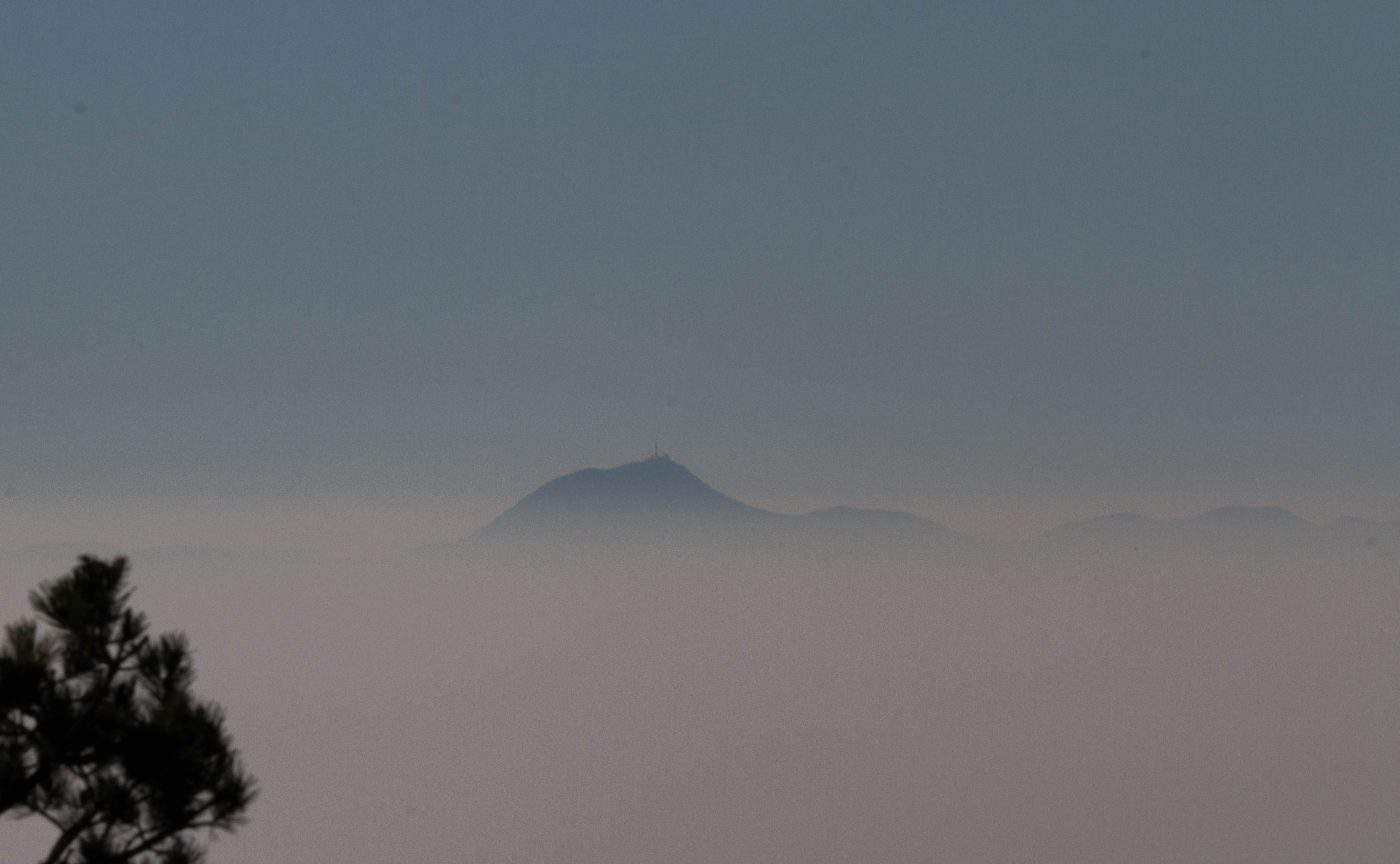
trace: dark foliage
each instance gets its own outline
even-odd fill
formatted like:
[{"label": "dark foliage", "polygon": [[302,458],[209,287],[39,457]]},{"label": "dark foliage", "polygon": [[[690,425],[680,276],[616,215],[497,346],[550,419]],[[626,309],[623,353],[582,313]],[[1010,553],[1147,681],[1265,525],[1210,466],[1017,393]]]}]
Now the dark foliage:
[{"label": "dark foliage", "polygon": [[255,793],[253,781],[243,768],[217,705],[198,700],[191,691],[194,675],[188,643],[182,634],[149,635],[145,616],[126,607],[130,596],[125,558],[106,561],[85,556],[67,575],[41,584],[29,599],[40,620],[23,619],[8,626],[0,653],[0,814],[36,815],[50,821],[59,833],[44,864],[181,864],[203,860],[203,849],[195,840],[203,832],[229,831],[241,824]]}]

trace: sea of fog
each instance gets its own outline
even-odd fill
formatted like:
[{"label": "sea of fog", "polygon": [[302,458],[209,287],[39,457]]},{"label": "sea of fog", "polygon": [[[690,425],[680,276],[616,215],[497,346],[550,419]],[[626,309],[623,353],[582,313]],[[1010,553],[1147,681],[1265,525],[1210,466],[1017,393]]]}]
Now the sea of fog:
[{"label": "sea of fog", "polygon": [[[784,546],[584,549],[448,546],[372,563],[182,549],[133,554],[134,600],[158,629],[183,628],[195,644],[199,692],[224,704],[235,739],[262,789],[248,826],[212,845],[211,863],[419,861],[597,864],[711,862],[1393,862],[1400,853],[1400,563],[1392,549],[1365,547],[1320,557],[1256,549],[1235,555],[1023,546],[973,554],[887,549],[877,542],[854,548]],[[73,564],[74,550],[55,547],[2,557],[0,612],[8,622],[23,613],[27,589]],[[0,861],[38,861],[52,832],[37,819],[0,821]]]}]

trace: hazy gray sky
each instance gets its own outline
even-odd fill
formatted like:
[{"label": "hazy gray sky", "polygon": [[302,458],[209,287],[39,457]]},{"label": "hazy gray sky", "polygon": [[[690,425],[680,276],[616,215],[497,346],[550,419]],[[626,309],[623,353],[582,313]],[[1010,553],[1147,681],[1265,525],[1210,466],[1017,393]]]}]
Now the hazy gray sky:
[{"label": "hazy gray sky", "polygon": [[1000,494],[1400,494],[1400,8],[1392,2],[789,3],[273,3],[110,1],[99,3],[9,3],[0,22],[0,482],[7,495],[518,495],[561,470],[627,460],[659,444],[733,494],[836,498]]}]

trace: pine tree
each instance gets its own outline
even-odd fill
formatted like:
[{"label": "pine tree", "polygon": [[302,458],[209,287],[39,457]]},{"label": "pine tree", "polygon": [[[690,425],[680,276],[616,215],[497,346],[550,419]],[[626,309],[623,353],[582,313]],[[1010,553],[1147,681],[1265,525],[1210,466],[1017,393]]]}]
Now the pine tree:
[{"label": "pine tree", "polygon": [[203,860],[204,850],[196,840],[200,832],[230,831],[240,825],[256,793],[252,777],[244,770],[218,705],[197,699],[191,690],[194,674],[188,642],[182,633],[149,634],[145,616],[129,608],[128,566],[124,557],[107,561],[85,556],[67,575],[41,584],[29,597],[38,619],[26,618],[9,625],[0,649],[0,814],[36,815],[50,822],[59,833],[43,864],[181,864]]}]

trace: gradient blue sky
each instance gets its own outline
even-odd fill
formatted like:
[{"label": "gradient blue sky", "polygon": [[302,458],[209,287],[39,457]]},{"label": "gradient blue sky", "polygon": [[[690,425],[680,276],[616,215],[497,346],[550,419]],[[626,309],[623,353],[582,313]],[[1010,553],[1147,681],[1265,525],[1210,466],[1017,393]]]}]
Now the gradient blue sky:
[{"label": "gradient blue sky", "polygon": [[11,2],[0,15],[0,485],[6,495],[515,496],[562,470],[635,458],[658,443],[716,485],[747,498],[855,500],[988,495],[1400,496],[1400,7],[1393,3],[1214,2],[746,3],[263,3],[104,0],[100,3]]}]

